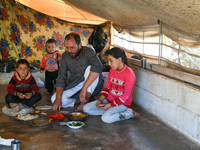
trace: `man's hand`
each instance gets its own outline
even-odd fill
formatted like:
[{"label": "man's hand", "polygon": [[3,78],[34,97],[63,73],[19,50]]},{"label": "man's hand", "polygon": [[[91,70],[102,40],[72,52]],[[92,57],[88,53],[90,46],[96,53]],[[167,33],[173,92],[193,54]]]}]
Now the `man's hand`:
[{"label": "man's hand", "polygon": [[61,100],[56,99],[53,104],[53,110],[56,111],[60,111],[61,109],[62,104]]},{"label": "man's hand", "polygon": [[19,92],[17,92],[17,96],[21,99],[24,99],[25,97],[25,95],[23,93]]},{"label": "man's hand", "polygon": [[32,92],[29,92],[24,94],[26,96],[23,96],[27,99],[30,99],[32,96],[33,95]]},{"label": "man's hand", "polygon": [[87,100],[85,99],[87,90],[84,90],[83,87],[79,95],[79,100],[84,103],[87,103]]},{"label": "man's hand", "polygon": [[61,110],[62,102],[62,98],[63,90],[65,90],[61,87],[56,87],[56,98],[53,104],[53,110],[56,111],[60,111]]}]

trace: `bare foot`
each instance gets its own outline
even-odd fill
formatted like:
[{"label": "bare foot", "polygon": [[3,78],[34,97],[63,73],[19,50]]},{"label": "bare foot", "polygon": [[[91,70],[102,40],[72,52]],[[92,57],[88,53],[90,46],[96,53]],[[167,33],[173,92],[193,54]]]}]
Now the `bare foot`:
[{"label": "bare foot", "polygon": [[19,105],[21,105],[21,103],[11,103],[9,104],[11,108],[13,108]]},{"label": "bare foot", "polygon": [[80,100],[76,100],[75,103],[76,104],[80,104],[82,102]]},{"label": "bare foot", "polygon": [[134,111],[134,116],[136,117],[140,117],[141,116],[138,112]]},{"label": "bare foot", "polygon": [[75,111],[76,112],[83,112],[83,107],[85,103],[81,103],[77,108]]},{"label": "bare foot", "polygon": [[47,91],[43,93],[46,95],[53,95]]}]

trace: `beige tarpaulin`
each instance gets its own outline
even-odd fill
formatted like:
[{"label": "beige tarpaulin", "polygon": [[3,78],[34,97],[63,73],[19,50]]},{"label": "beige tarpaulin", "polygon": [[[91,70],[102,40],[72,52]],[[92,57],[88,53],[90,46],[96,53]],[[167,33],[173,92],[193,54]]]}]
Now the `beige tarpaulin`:
[{"label": "beige tarpaulin", "polygon": [[22,4],[35,10],[50,16],[54,17],[71,22],[79,23],[96,24],[100,24],[108,20],[101,18],[80,9],[79,9],[72,5],[62,1],[63,0],[16,0],[16,2],[18,2]]},{"label": "beige tarpaulin", "polygon": [[103,0],[99,1],[91,0],[63,0],[64,2],[69,3],[77,7],[90,13],[108,20],[114,22],[122,27],[127,29],[131,29],[138,26],[153,25],[157,24],[157,20],[161,20],[163,23],[168,25],[181,32],[187,33],[189,35],[193,35],[199,38],[200,32],[200,1],[198,0]]}]

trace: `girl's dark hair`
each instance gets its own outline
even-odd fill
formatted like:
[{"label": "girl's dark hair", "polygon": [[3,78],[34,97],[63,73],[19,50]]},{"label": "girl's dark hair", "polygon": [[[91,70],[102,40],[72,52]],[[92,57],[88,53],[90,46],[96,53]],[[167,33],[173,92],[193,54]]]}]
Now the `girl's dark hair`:
[{"label": "girl's dark hair", "polygon": [[29,62],[25,59],[19,59],[16,64],[16,68],[19,68],[17,67],[21,64],[26,64],[29,69]]},{"label": "girl's dark hair", "polygon": [[46,41],[46,45],[48,43],[55,43],[56,46],[57,43],[55,39],[49,39]]},{"label": "girl's dark hair", "polygon": [[79,45],[81,42],[80,35],[79,35],[75,33],[70,33],[65,36],[65,41],[68,40],[72,39],[73,37],[75,40],[77,45]]},{"label": "girl's dark hair", "polygon": [[105,53],[106,57],[108,55],[112,55],[114,58],[119,59],[117,58],[121,57],[123,63],[124,62],[128,67],[127,57],[124,51],[124,50],[121,49],[117,47],[115,47],[111,49],[106,51]]}]

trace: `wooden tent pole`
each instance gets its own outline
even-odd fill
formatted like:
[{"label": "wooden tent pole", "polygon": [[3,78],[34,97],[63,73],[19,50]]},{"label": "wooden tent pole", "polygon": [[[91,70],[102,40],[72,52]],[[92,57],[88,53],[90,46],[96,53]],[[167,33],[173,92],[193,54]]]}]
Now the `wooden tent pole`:
[{"label": "wooden tent pole", "polygon": [[160,24],[159,29],[159,61],[158,63],[160,66],[161,60],[162,46],[161,43],[162,45],[162,21],[159,20],[159,26]]}]

